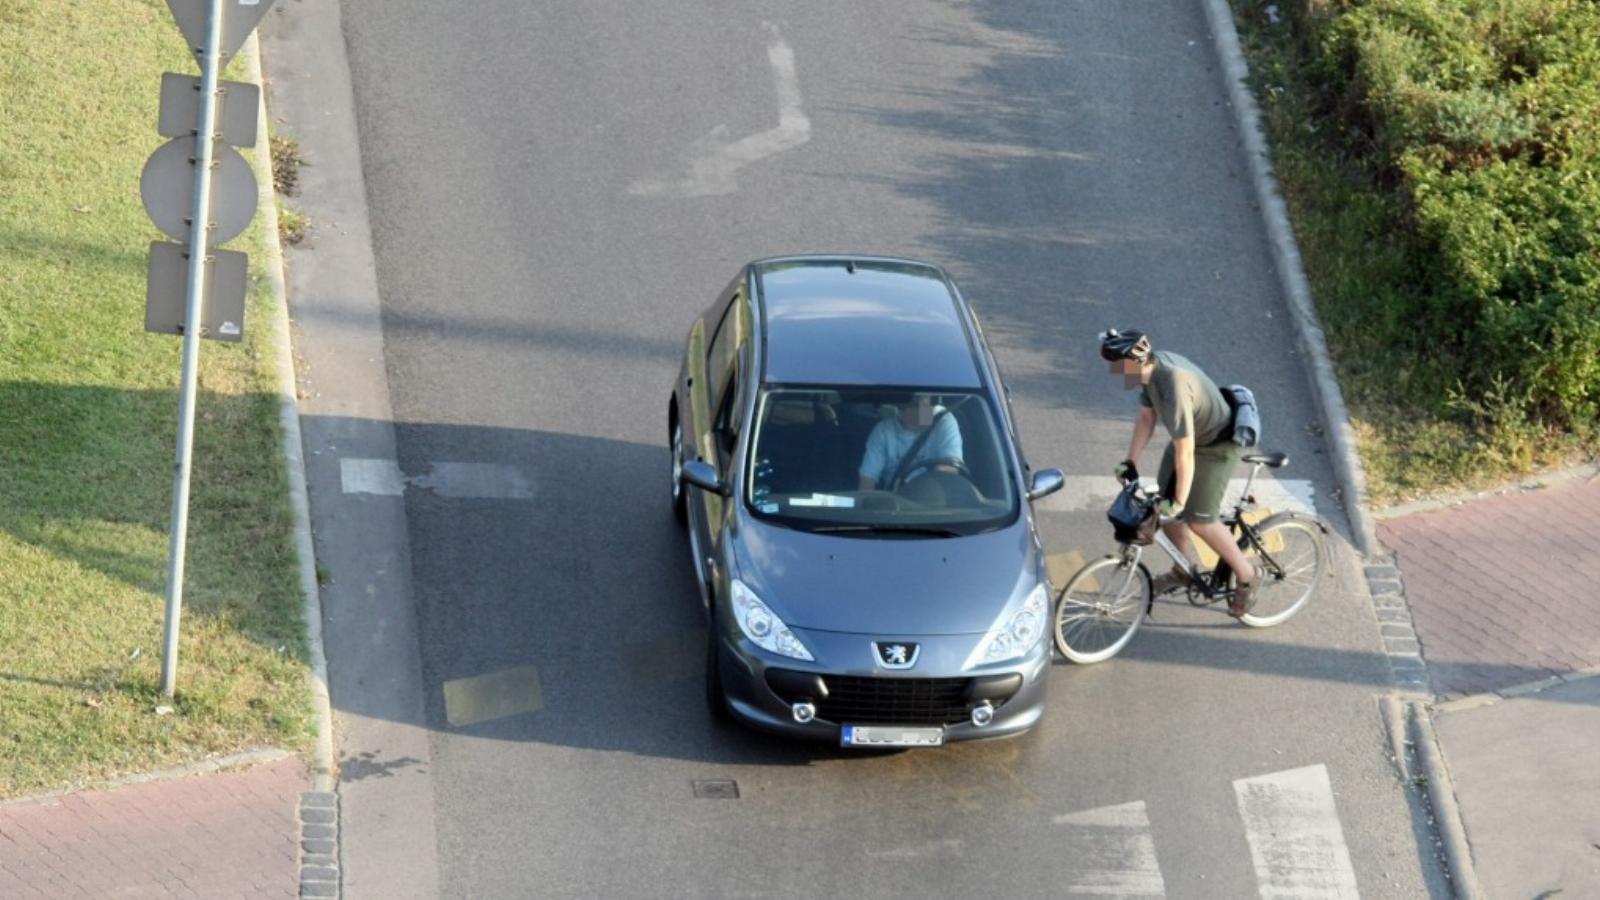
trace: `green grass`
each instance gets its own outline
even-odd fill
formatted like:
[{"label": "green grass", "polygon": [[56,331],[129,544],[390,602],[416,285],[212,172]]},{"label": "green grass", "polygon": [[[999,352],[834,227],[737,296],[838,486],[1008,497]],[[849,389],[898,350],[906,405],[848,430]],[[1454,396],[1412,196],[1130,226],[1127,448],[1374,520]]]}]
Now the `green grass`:
[{"label": "green grass", "polygon": [[1341,147],[1313,72],[1295,35],[1292,8],[1302,4],[1278,3],[1291,17],[1274,26],[1264,12],[1267,2],[1234,0],[1233,6],[1272,148],[1275,171],[1287,202],[1313,294],[1356,431],[1373,503],[1382,506],[1436,493],[1478,487],[1539,469],[1573,463],[1600,454],[1600,429],[1563,431],[1529,421],[1516,397],[1462,391],[1455,361],[1396,347],[1390,340],[1414,327],[1402,318],[1428,277],[1427,262],[1409,256],[1414,243],[1397,238],[1407,226],[1401,202],[1391,186]]},{"label": "green grass", "polygon": [[[96,3],[8,0],[0,6],[0,797],[56,788],[263,745],[305,749],[312,732],[296,564],[280,446],[269,331],[270,299],[259,274],[254,277],[243,345],[203,342],[191,506],[189,556],[175,714],[158,716],[163,605],[181,341],[142,330],[148,243],[160,237],[143,212],[137,186],[144,161],[162,141],[155,130],[160,73],[196,71],[162,0],[108,0]],[[230,247],[247,250],[258,265],[263,234],[259,221]]]}]

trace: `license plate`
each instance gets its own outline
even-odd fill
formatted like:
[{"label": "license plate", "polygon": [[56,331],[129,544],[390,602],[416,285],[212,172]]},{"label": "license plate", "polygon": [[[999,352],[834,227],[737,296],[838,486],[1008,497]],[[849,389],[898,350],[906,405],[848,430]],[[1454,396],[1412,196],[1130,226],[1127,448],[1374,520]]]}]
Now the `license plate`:
[{"label": "license plate", "polygon": [[852,747],[874,746],[901,747],[941,746],[943,742],[943,729],[938,727],[914,728],[875,726],[858,726],[844,725],[841,731],[841,746]]}]

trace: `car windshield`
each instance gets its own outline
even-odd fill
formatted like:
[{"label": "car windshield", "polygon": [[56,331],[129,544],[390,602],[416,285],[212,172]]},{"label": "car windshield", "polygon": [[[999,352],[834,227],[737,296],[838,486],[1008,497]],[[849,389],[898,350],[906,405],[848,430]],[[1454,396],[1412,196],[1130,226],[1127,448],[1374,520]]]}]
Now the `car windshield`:
[{"label": "car windshield", "polygon": [[1009,525],[1018,513],[1018,498],[1008,452],[989,402],[979,392],[945,389],[896,389],[842,387],[774,387],[762,392],[746,480],[746,501],[755,515],[796,529],[847,534],[961,535]]}]

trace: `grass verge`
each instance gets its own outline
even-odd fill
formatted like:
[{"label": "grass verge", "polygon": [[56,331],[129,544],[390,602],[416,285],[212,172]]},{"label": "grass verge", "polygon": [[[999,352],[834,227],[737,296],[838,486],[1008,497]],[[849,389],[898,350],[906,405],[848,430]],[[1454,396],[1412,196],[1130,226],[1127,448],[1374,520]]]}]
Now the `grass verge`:
[{"label": "grass verge", "polygon": [[[142,330],[148,242],[161,238],[143,212],[138,187],[143,163],[162,141],[155,131],[160,73],[197,71],[161,0],[116,0],[87,4],[9,0],[0,6],[0,798],[51,789],[264,745],[305,750],[313,734],[299,590],[279,432],[266,280],[253,270],[245,342],[234,346],[206,340],[202,348],[185,601],[175,714],[156,715],[181,341]],[[258,266],[264,234],[259,221],[230,247],[248,250]]]},{"label": "grass verge", "polygon": [[[1407,239],[1410,209],[1391,183],[1363,157],[1348,150],[1352,136],[1334,133],[1339,126],[1325,113],[1329,102],[1308,49],[1296,36],[1297,17],[1316,4],[1298,0],[1233,0],[1232,4],[1271,145],[1275,170],[1286,200],[1313,293],[1356,430],[1373,504],[1381,506],[1440,492],[1475,488],[1542,468],[1571,464],[1600,454],[1600,427],[1575,422],[1570,428],[1551,427],[1527,415],[1525,400],[1508,382],[1494,382],[1487,390],[1462,387],[1460,359],[1414,349],[1420,326],[1407,320],[1418,292],[1429,290],[1431,261],[1416,257],[1418,243]],[[1396,337],[1411,334],[1412,345],[1401,346]]]}]

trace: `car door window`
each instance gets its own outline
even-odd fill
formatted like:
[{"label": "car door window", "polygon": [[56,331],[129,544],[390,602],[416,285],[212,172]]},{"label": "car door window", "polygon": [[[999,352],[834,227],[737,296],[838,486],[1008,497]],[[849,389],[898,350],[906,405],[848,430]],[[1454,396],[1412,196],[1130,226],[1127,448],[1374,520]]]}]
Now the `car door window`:
[{"label": "car door window", "polygon": [[735,296],[735,302],[731,303],[725,311],[708,346],[707,357],[707,370],[710,392],[709,403],[711,410],[717,410],[721,407],[725,390],[730,382],[729,374],[733,366],[739,331],[737,320],[741,304]]},{"label": "car door window", "polygon": [[719,469],[727,476],[732,455],[738,439],[738,400],[740,393],[737,388],[738,370],[737,365],[728,375],[725,383],[720,386],[721,401],[715,412],[713,430],[718,456]]}]

